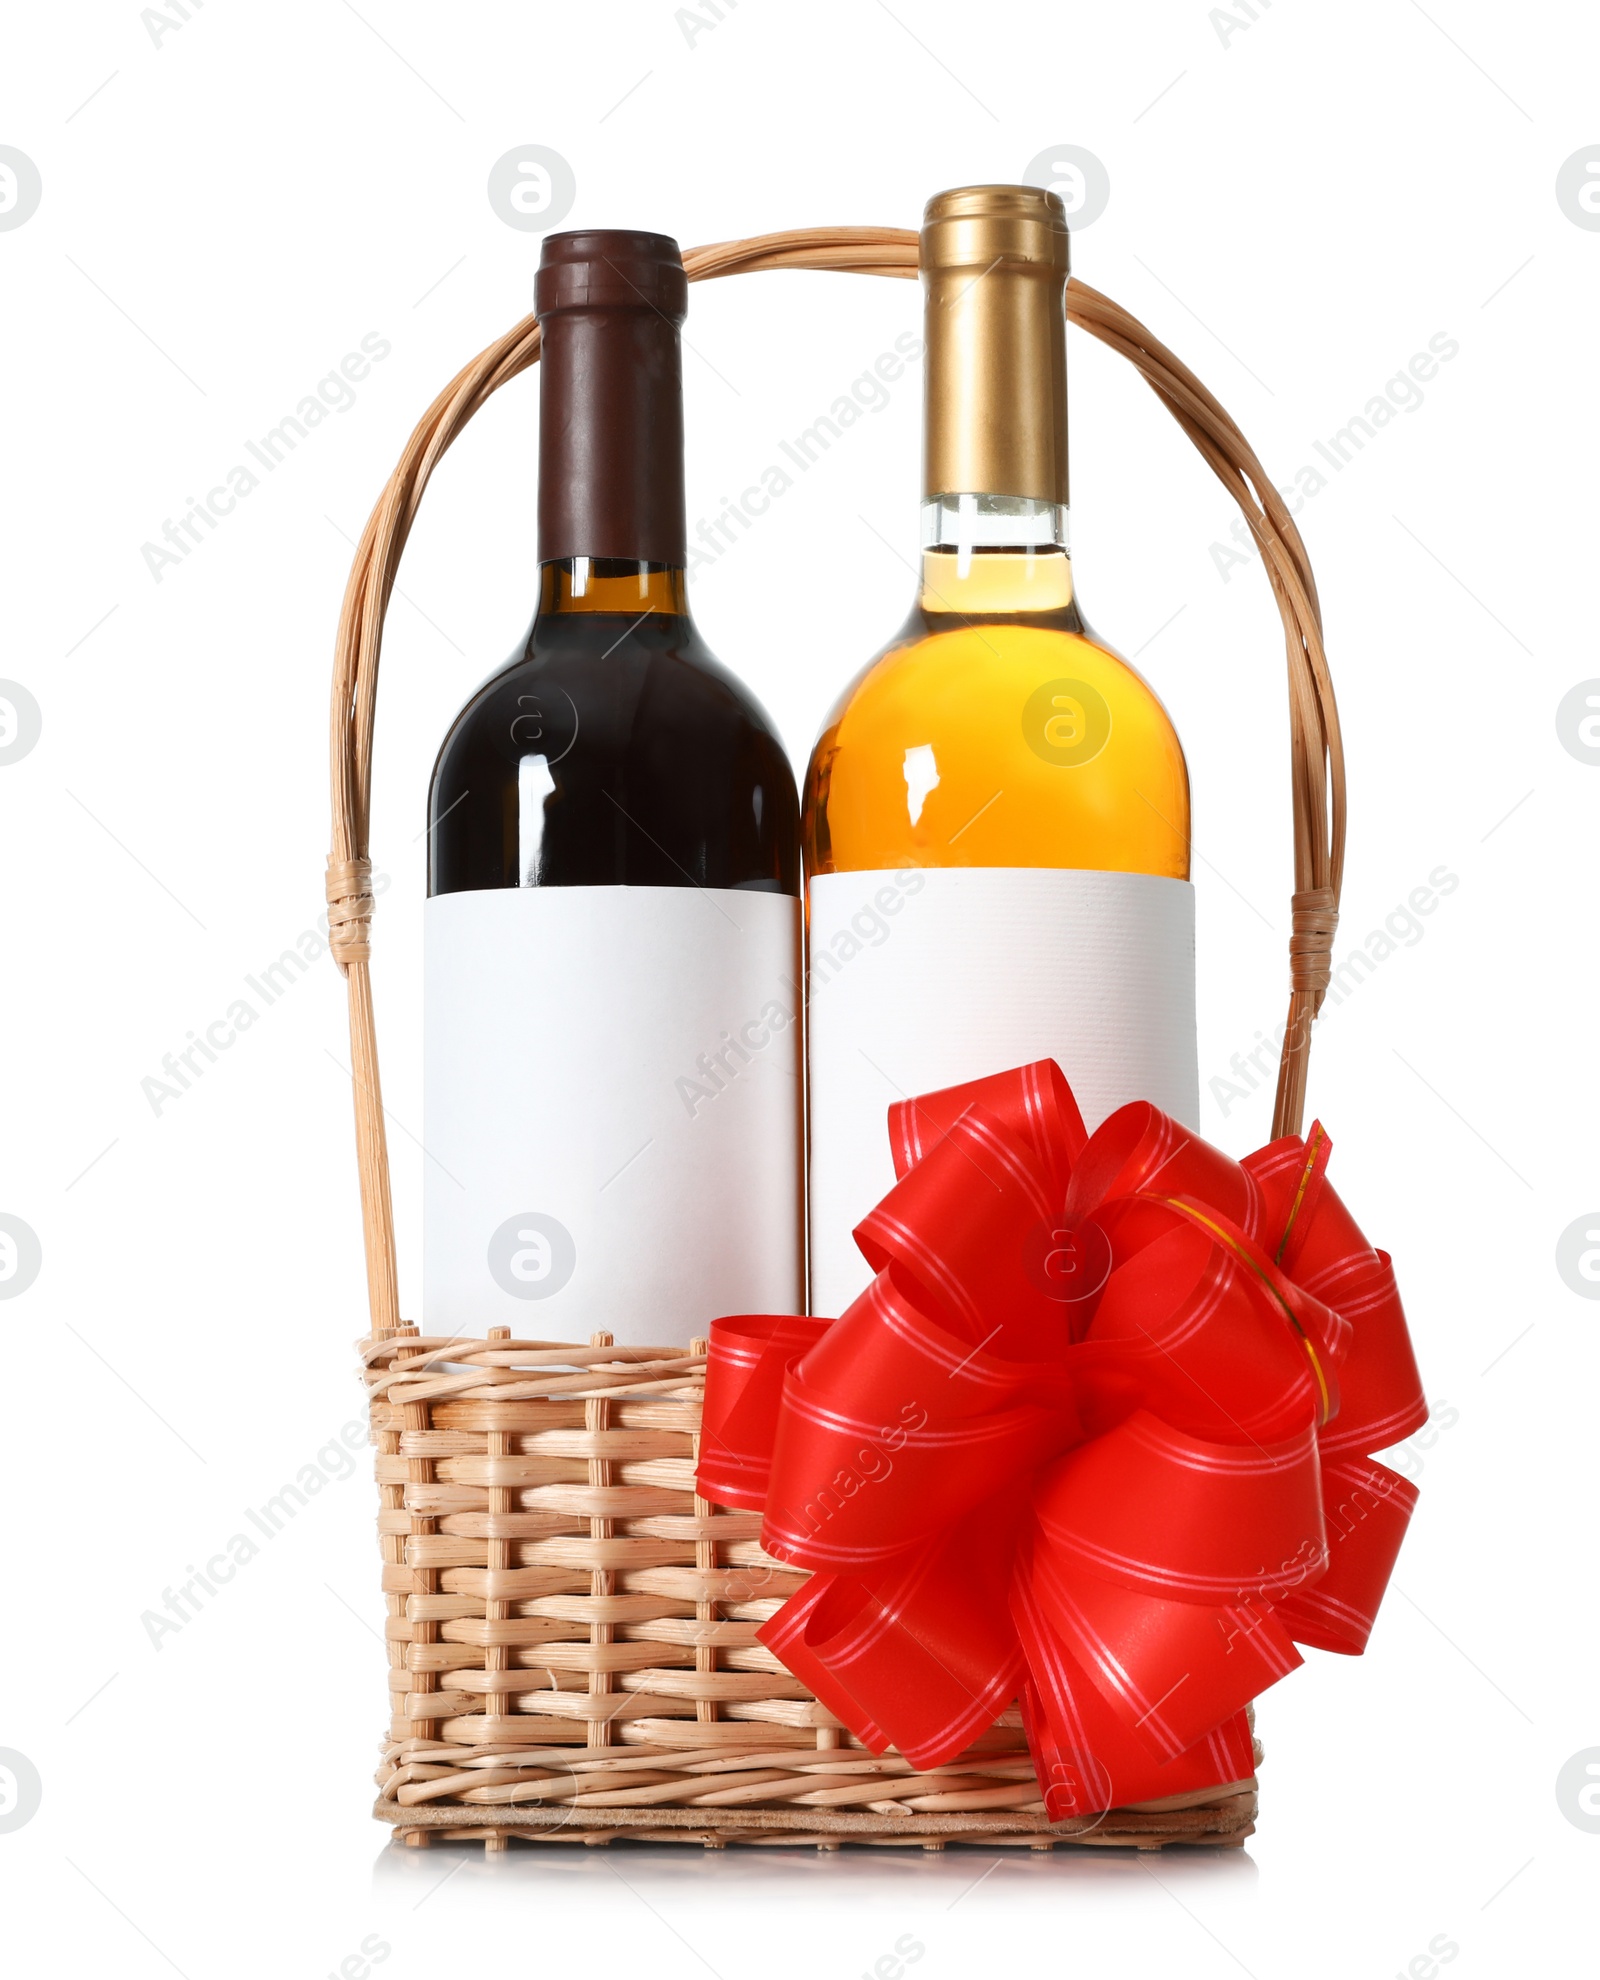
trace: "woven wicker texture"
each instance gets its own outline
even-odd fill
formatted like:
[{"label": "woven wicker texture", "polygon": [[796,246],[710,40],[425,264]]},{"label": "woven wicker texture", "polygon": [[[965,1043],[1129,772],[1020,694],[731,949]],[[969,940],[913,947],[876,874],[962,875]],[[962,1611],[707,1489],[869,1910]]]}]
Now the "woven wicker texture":
[{"label": "woven wicker texture", "polygon": [[[539,359],[540,327],[530,315],[465,367],[420,420],[364,531],[347,587],[336,646],[331,723],[333,826],[327,877],[331,949],[347,981],[371,1333],[363,1345],[376,1446],[392,1714],[377,1812],[407,1839],[607,1841],[619,1835],[699,1842],[918,1842],[1113,1843],[1240,1842],[1256,1813],[1253,1779],[1196,1797],[1050,1826],[1014,1711],[939,1774],[917,1774],[893,1752],[875,1759],[755,1639],[755,1631],[804,1578],[762,1553],[757,1516],[716,1510],[693,1493],[704,1355],[513,1340],[498,1329],[485,1341],[423,1337],[400,1320],[388,1165],[369,967],[372,899],[368,837],[375,702],[384,617],[405,543],[434,466],[490,395]],[[1284,622],[1288,666],[1294,866],[1289,1004],[1273,1133],[1300,1129],[1312,1022],[1326,989],[1343,867],[1345,811],[1342,744],[1309,559],[1271,480],[1220,403],[1137,319],[1075,279],[1067,287],[1067,318],[1131,360],[1242,508]],[[789,267],[915,278],[918,235],[904,229],[803,230],[693,249],[683,256],[691,280]]]}]

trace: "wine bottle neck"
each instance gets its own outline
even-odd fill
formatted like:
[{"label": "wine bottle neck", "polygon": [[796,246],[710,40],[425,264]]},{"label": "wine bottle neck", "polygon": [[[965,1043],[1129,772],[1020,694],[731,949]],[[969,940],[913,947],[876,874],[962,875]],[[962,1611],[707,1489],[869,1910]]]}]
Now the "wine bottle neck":
[{"label": "wine bottle neck", "polygon": [[[923,490],[930,505],[991,504],[989,517],[973,517],[973,527],[1006,519],[1006,504],[1032,504],[1031,521],[1068,504],[1065,290],[1068,274],[1068,235],[1060,200],[1036,187],[976,186],[940,194],[928,203],[921,236],[920,259],[925,301],[925,404]],[[1030,535],[1005,541],[975,539],[973,547],[1039,547]]]},{"label": "wine bottle neck", "polygon": [[1066,504],[1034,498],[963,493],[932,496],[923,502],[923,548],[919,606],[926,615],[952,613],[965,616],[1061,612],[1074,602]]},{"label": "wine bottle neck", "polygon": [[541,564],[611,561],[677,568],[686,563],[680,328],[686,310],[687,284],[676,244],[663,236],[599,230],[547,238],[536,285],[536,306],[541,327],[538,552]]},{"label": "wine bottle neck", "polygon": [[685,572],[681,564],[604,557],[574,556],[545,561],[540,568],[539,618],[593,614],[625,615],[631,619],[657,613],[687,618],[688,612]]}]

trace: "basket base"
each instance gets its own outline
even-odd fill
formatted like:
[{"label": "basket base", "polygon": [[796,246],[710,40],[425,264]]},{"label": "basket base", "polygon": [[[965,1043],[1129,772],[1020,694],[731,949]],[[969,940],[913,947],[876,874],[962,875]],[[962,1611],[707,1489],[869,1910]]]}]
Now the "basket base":
[{"label": "basket base", "polygon": [[530,1805],[469,1811],[457,1805],[410,1806],[382,1797],[374,1806],[375,1817],[394,1826],[397,1841],[414,1848],[440,1842],[482,1841],[491,1854],[504,1851],[512,1840],[603,1845],[616,1840],[690,1843],[713,1849],[739,1844],[837,1849],[846,1844],[911,1847],[938,1852],[951,1843],[1050,1851],[1059,1846],[1108,1846],[1154,1851],[1176,1844],[1237,1848],[1253,1833],[1258,1801],[1254,1779],[1196,1807],[1117,1810],[1101,1816],[1052,1824],[1042,1817],[1013,1814],[909,1814],[897,1817],[806,1809],[718,1810],[713,1823],[694,1808],[548,1810]]}]

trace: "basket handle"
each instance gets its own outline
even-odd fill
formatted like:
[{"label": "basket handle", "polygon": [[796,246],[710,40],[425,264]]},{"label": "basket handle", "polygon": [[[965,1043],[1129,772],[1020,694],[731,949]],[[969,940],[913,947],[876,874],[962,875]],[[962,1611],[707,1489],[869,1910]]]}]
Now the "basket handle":
[{"label": "basket handle", "polygon": [[[400,1327],[392,1207],[369,967],[372,910],[369,816],[376,687],[385,614],[406,540],[433,469],[470,419],[500,387],[539,360],[541,331],[529,314],[458,373],[419,421],[365,528],[347,583],[336,643],[331,712],[332,843],[326,878],[331,951],[347,980],[358,1162],[373,1333],[392,1333]],[[1278,492],[1232,418],[1186,366],[1128,312],[1074,277],[1066,290],[1066,318],[1133,362],[1238,504],[1255,540],[1285,628],[1288,673],[1295,887],[1291,898],[1290,993],[1274,1109],[1273,1136],[1298,1133],[1303,1119],[1312,1023],[1327,989],[1342,880],[1346,829],[1345,769],[1338,712],[1324,649],[1317,590],[1303,542]],[[824,228],[771,234],[690,249],[682,257],[690,281],[784,267],[917,278],[918,234],[901,228]]]}]

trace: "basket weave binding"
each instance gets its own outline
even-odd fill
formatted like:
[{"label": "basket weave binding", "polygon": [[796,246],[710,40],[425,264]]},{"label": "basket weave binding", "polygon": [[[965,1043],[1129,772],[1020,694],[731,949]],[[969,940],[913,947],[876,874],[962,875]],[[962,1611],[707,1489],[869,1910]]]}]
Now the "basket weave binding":
[{"label": "basket weave binding", "polygon": [[[375,702],[383,623],[403,547],[434,466],[490,395],[539,358],[539,325],[527,317],[453,379],[418,425],[366,526],[347,587],[336,649],[332,715],[333,840],[326,881],[332,954],[346,979],[371,1331],[362,1345],[377,1463],[392,1714],[376,1813],[413,1846],[440,1839],[606,1842],[621,1836],[690,1842],[987,1844],[1236,1844],[1252,1831],[1256,1782],[1050,1825],[1014,1710],[939,1773],[919,1773],[893,1752],[875,1758],[756,1641],[755,1630],[805,1578],[762,1552],[757,1515],[715,1509],[693,1492],[704,1353],[515,1340],[499,1328],[483,1340],[428,1338],[400,1320],[387,1152],[369,964],[373,899],[368,839]],[[1300,1131],[1312,1021],[1326,991],[1342,881],[1346,821],[1343,750],[1310,559],[1281,499],[1238,427],[1198,379],[1132,315],[1075,279],[1067,286],[1067,318],[1136,365],[1240,507],[1253,534],[1284,625],[1288,666],[1295,891],[1291,900],[1290,989],[1273,1134]],[[794,267],[915,278],[918,236],[902,229],[801,230],[689,250],[689,279]]]}]

